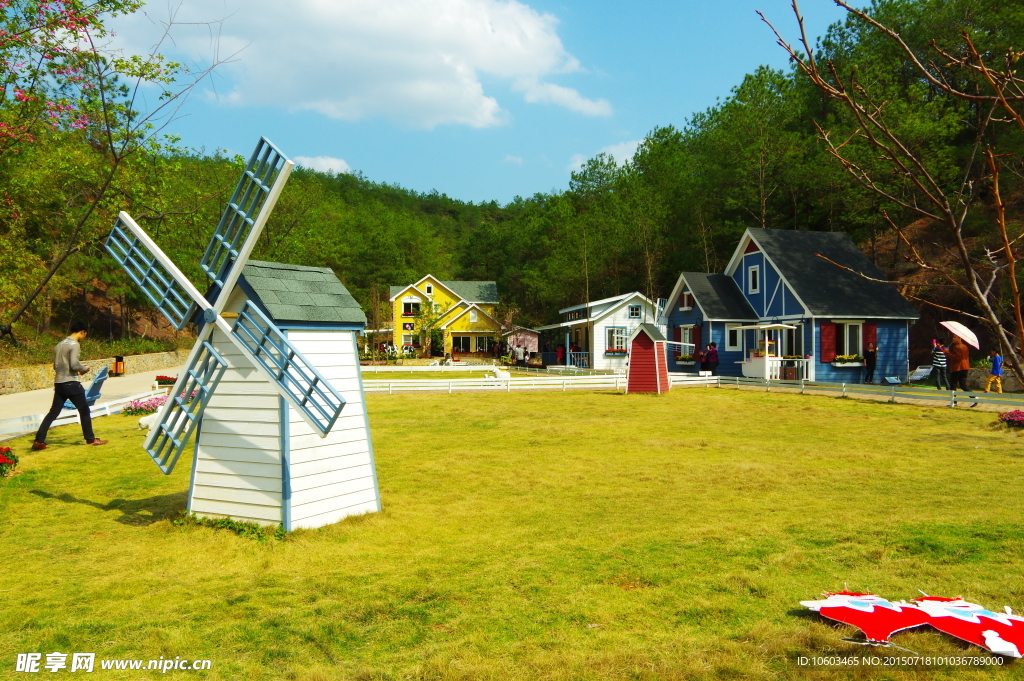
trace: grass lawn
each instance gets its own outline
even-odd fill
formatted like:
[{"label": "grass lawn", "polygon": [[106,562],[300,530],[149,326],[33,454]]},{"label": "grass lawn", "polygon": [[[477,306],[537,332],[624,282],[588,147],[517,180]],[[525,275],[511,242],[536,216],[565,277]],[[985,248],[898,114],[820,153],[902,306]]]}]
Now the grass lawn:
[{"label": "grass lawn", "polygon": [[[1024,476],[1023,440],[996,425],[991,413],[724,389],[685,389],[659,397],[610,393],[414,394],[368,396],[385,511],[266,543],[203,527],[173,525],[171,520],[184,506],[189,474],[186,456],[173,475],[165,478],[138,448],[143,438],[130,417],[99,418],[96,431],[112,444],[88,449],[73,426],[54,431],[47,452],[27,454],[28,440],[15,441],[22,474],[0,481],[0,559],[0,678],[28,678],[13,672],[15,652],[96,652],[98,658],[205,658],[213,661],[210,672],[169,672],[169,678],[338,680],[343,679],[559,679],[1024,678],[1024,667],[800,667],[797,657],[885,655],[841,642],[856,630],[827,624],[797,603],[847,584],[899,600],[918,594],[961,595],[999,611],[1005,603],[1024,610],[1024,497],[1016,486]],[[928,629],[897,634],[894,641],[923,655],[975,657],[986,653]],[[98,678],[155,678],[158,672],[97,671]]]}]

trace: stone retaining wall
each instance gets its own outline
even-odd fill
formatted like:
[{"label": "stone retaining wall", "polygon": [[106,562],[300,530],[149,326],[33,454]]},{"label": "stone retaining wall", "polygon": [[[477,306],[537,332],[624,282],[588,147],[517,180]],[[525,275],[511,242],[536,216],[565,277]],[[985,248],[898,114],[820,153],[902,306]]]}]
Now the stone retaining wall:
[{"label": "stone retaining wall", "polygon": [[[52,365],[36,365],[27,367],[0,368],[0,394],[11,394],[53,387],[54,371]],[[176,351],[125,356],[125,374],[135,374],[183,365],[186,361],[190,350],[184,349]],[[93,371],[82,378],[87,384],[104,365],[112,369],[114,358],[82,360],[84,364],[91,366]]]},{"label": "stone retaining wall", "polygon": [[[971,368],[968,373],[967,382],[968,387],[972,389],[983,390],[987,379],[990,374],[990,370],[985,368]],[[1004,374],[1002,378],[1002,388],[1004,392],[1018,392],[1024,389],[1011,368],[1004,368]],[[934,382],[934,378],[931,377],[928,379]]]}]

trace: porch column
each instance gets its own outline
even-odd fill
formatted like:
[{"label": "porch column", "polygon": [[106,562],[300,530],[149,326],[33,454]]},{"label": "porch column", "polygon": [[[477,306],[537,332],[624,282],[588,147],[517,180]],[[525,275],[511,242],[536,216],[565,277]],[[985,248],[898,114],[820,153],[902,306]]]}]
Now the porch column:
[{"label": "porch column", "polygon": [[571,365],[570,354],[570,335],[571,335],[569,327],[566,327],[565,336],[565,351],[564,356],[565,366]]}]

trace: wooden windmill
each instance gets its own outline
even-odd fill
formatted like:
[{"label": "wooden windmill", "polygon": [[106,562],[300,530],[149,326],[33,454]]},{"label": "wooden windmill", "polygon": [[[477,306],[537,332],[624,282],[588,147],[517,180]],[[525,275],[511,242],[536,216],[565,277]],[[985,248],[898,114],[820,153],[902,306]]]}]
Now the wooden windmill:
[{"label": "wooden windmill", "polygon": [[192,320],[201,328],[189,358],[144,446],[165,475],[171,473],[190,437],[195,433],[194,461],[187,508],[198,515],[240,519],[265,524],[282,524],[286,530],[324,526],[350,515],[380,510],[380,501],[359,365],[356,335],[365,325],[365,315],[331,270],[248,260],[294,164],[265,139],[259,141],[199,265],[212,281],[205,297],[127,213],[121,211],[105,246],[154,305],[180,330]]}]

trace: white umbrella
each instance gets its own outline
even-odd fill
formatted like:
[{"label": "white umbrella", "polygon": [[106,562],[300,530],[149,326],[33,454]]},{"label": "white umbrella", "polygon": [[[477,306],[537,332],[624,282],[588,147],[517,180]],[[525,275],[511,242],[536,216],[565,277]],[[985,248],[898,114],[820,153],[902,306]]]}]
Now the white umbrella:
[{"label": "white umbrella", "polygon": [[944,321],[939,323],[957,336],[963,339],[969,345],[977,349],[981,349],[976,334],[962,324],[954,321]]}]

